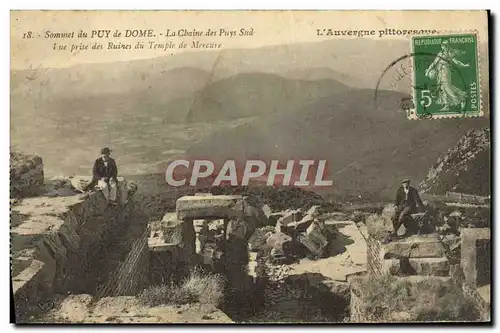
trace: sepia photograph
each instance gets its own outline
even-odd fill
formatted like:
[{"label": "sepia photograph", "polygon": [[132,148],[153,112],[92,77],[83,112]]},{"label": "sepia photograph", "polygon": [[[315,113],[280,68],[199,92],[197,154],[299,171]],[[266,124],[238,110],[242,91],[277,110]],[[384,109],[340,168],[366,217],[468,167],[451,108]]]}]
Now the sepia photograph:
[{"label": "sepia photograph", "polygon": [[485,10],[439,11],[291,11],[230,10],[226,11],[12,10],[10,14],[10,285],[16,324],[289,324],[474,323],[491,324],[491,153],[489,12]]}]

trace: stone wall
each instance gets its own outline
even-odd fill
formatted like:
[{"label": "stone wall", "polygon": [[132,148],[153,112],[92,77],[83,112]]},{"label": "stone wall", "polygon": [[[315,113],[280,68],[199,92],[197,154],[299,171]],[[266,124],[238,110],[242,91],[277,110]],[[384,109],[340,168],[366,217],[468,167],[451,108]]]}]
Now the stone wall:
[{"label": "stone wall", "polygon": [[394,275],[399,275],[448,276],[450,267],[443,245],[433,233],[429,235],[413,236],[383,244],[374,237],[367,237],[367,255],[368,273],[377,276],[386,273]]},{"label": "stone wall", "polygon": [[142,235],[136,240],[133,243],[130,250],[125,258],[112,273],[108,280],[108,282],[99,292],[96,298],[107,296],[137,295],[147,285],[147,276],[149,268],[148,232],[144,231]]},{"label": "stone wall", "polygon": [[[37,304],[45,295],[50,293],[83,292],[92,289],[86,276],[95,258],[110,239],[123,229],[128,220],[130,212],[130,205],[121,206],[108,206],[101,192],[95,192],[89,195],[77,194],[58,197],[39,196],[21,199],[11,207],[11,273],[16,311],[16,315],[21,315],[29,305]],[[120,191],[128,188],[125,180],[121,179],[118,184]]]},{"label": "stone wall", "polygon": [[462,288],[465,294],[475,305],[482,315],[484,320],[489,320],[491,299],[490,291],[491,279],[491,253],[490,228],[465,228],[461,230],[461,237],[462,241],[461,248],[461,259],[460,264],[463,274]]},{"label": "stone wall", "polygon": [[43,161],[41,157],[34,155],[27,155],[11,152],[10,157],[10,194],[11,198],[32,196],[36,194],[44,184],[44,176]]},{"label": "stone wall", "polygon": [[486,284],[489,284],[491,280],[490,267],[491,256],[490,233],[490,228],[464,228],[461,232],[462,243],[461,248],[461,262],[460,264],[463,269],[465,277],[465,281],[473,288],[476,288]]},{"label": "stone wall", "polygon": [[369,236],[366,240],[367,244],[367,266],[368,274],[377,275],[377,276],[382,274],[383,266],[382,258],[381,254],[382,248],[382,243],[378,240],[374,238]]}]

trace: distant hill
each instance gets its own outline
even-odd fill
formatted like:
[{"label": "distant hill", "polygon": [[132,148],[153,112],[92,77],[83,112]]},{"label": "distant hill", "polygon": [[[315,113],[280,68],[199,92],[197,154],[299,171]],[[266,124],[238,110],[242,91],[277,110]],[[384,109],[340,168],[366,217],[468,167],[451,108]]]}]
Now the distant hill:
[{"label": "distant hill", "polygon": [[[109,63],[85,64],[64,68],[37,68],[29,70],[11,70],[11,92],[15,98],[43,98],[48,100],[56,98],[89,98],[97,95],[114,94],[141,94],[148,98],[154,97],[152,103],[165,102],[181,98],[193,99],[192,93],[201,89],[209,82],[213,83],[219,79],[247,73],[265,73],[278,75],[288,79],[312,81],[325,80],[334,80],[351,87],[374,89],[384,70],[396,59],[409,53],[408,42],[403,40],[338,39],[320,42],[270,46],[252,49],[228,49],[221,52],[190,52],[148,59]],[[406,93],[406,83],[391,89],[391,75],[395,75],[395,68],[382,79],[380,89],[400,90]],[[486,82],[488,78],[487,44],[481,44],[482,76]]]},{"label": "distant hill", "polygon": [[304,80],[308,81],[323,80],[335,80],[352,87],[357,87],[362,86],[361,83],[349,75],[345,73],[340,72],[329,67],[304,67],[300,68],[295,68],[281,72],[277,73],[279,75],[289,79]]},{"label": "distant hill", "polygon": [[[309,79],[297,73],[309,68],[329,68],[347,75],[363,87],[374,87],[385,66],[402,54],[407,53],[408,45],[403,41],[356,40],[336,40],[322,42],[271,46],[252,49],[230,49],[219,52],[190,52],[149,59],[97,64],[85,64],[64,68],[37,68],[29,70],[19,70],[11,71],[11,88],[13,92],[37,95],[41,90],[45,94],[70,97],[87,95],[125,92],[129,90],[146,89],[150,86],[158,85],[164,88],[176,89],[176,77],[180,80],[179,85],[183,85],[183,76],[187,74],[188,79],[193,75],[198,76],[195,69],[205,72],[200,76],[204,78],[206,73],[212,73],[216,77],[224,78],[243,73],[263,72],[285,76],[288,71],[293,79]],[[312,79],[338,79],[334,76],[319,77],[315,73]],[[165,84],[164,78],[174,84]],[[170,73],[171,69],[178,73]],[[164,89],[166,94],[170,92]]]},{"label": "distant hill", "polygon": [[282,113],[259,118],[252,122],[233,129],[213,134],[210,138],[190,148],[187,153],[190,160],[201,157],[208,158],[216,163],[222,163],[228,159],[243,161],[249,159],[278,160],[299,159],[326,159],[328,163],[328,178],[334,180],[333,191],[338,192],[351,193],[377,191],[392,193],[403,177],[411,177],[416,183],[424,178],[428,168],[438,157],[440,153],[452,147],[467,130],[488,125],[488,119],[454,119],[438,121],[408,121],[402,112],[397,112],[392,107],[398,103],[404,94],[384,91],[379,94],[379,109],[374,109],[374,90],[351,90],[344,93],[334,95],[322,99],[308,107],[292,114]]},{"label": "distant hill", "polygon": [[191,122],[225,120],[263,115],[279,112],[291,113],[319,99],[332,94],[346,91],[348,87],[338,81],[327,79],[312,81],[286,79],[277,75],[262,73],[245,73],[222,79],[211,84],[193,96],[174,100],[166,106],[166,112],[174,114],[174,119],[185,113],[186,121]]},{"label": "distant hill", "polygon": [[193,93],[205,86],[210,78],[209,72],[193,67],[181,67],[170,69],[165,69],[162,63],[155,60],[149,60],[150,65],[144,61],[143,66],[133,66],[134,62],[109,64],[106,68],[101,68],[101,65],[81,65],[67,68],[55,69],[36,69],[11,72],[11,93],[22,98],[39,98],[38,93],[43,93],[45,99],[62,99],[87,98],[111,94],[141,94],[147,97],[152,96],[157,100],[168,100]]},{"label": "distant hill", "polygon": [[[262,156],[266,158],[313,157],[328,158],[338,189],[383,188],[404,173],[420,179],[442,151],[449,149],[468,128],[484,123],[485,119],[429,122],[408,122],[402,112],[396,112],[403,94],[392,92],[382,93],[379,108],[374,107],[374,88],[384,69],[396,58],[409,52],[408,42],[401,40],[337,39],[323,42],[272,46],[254,49],[229,49],[218,52],[190,52],[163,57],[114,63],[86,64],[64,68],[42,68],[27,70],[11,70],[11,142],[24,150],[42,154],[49,170],[56,172],[87,172],[89,163],[102,146],[111,144],[120,160],[122,170],[142,170],[150,165],[183,153],[191,145],[193,156],[205,155],[222,159],[232,155],[243,159]],[[483,67],[482,76],[487,79],[487,69]],[[481,64],[487,66],[486,54]],[[356,91],[351,88],[368,88]]]}]

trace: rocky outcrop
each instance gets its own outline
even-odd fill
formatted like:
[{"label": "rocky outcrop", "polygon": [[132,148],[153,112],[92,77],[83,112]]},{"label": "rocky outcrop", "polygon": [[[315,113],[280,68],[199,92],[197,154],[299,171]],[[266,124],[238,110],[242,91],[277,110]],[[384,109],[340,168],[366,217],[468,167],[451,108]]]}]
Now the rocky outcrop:
[{"label": "rocky outcrop", "polygon": [[420,184],[420,188],[423,192],[435,194],[444,194],[447,192],[456,192],[480,195],[490,195],[490,128],[470,130],[460,139],[456,146],[440,157],[435,165],[430,168],[426,177]]},{"label": "rocky outcrop", "polygon": [[26,197],[35,195],[43,185],[44,181],[44,177],[43,162],[41,157],[34,155],[27,155],[15,152],[10,152],[10,194],[11,198]]},{"label": "rocky outcrop", "polygon": [[118,184],[118,206],[108,206],[104,196],[99,191],[86,194],[76,194],[61,196],[48,196],[44,194],[34,197],[20,199],[11,208],[11,273],[17,317],[21,315],[28,305],[35,304],[46,295],[55,292],[78,292],[87,291],[92,288],[87,277],[95,258],[113,237],[124,228],[132,207],[128,202],[130,192],[126,180],[120,177]]}]

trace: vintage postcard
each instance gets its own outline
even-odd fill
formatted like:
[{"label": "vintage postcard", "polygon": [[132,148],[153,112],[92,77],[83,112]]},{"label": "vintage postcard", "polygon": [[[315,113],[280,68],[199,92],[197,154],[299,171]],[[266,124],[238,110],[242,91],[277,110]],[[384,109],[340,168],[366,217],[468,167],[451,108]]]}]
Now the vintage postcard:
[{"label": "vintage postcard", "polygon": [[491,181],[488,34],[489,17],[487,11],[11,11],[10,126],[10,193],[11,287],[17,324],[282,323],[490,322],[491,287],[490,200]]}]

